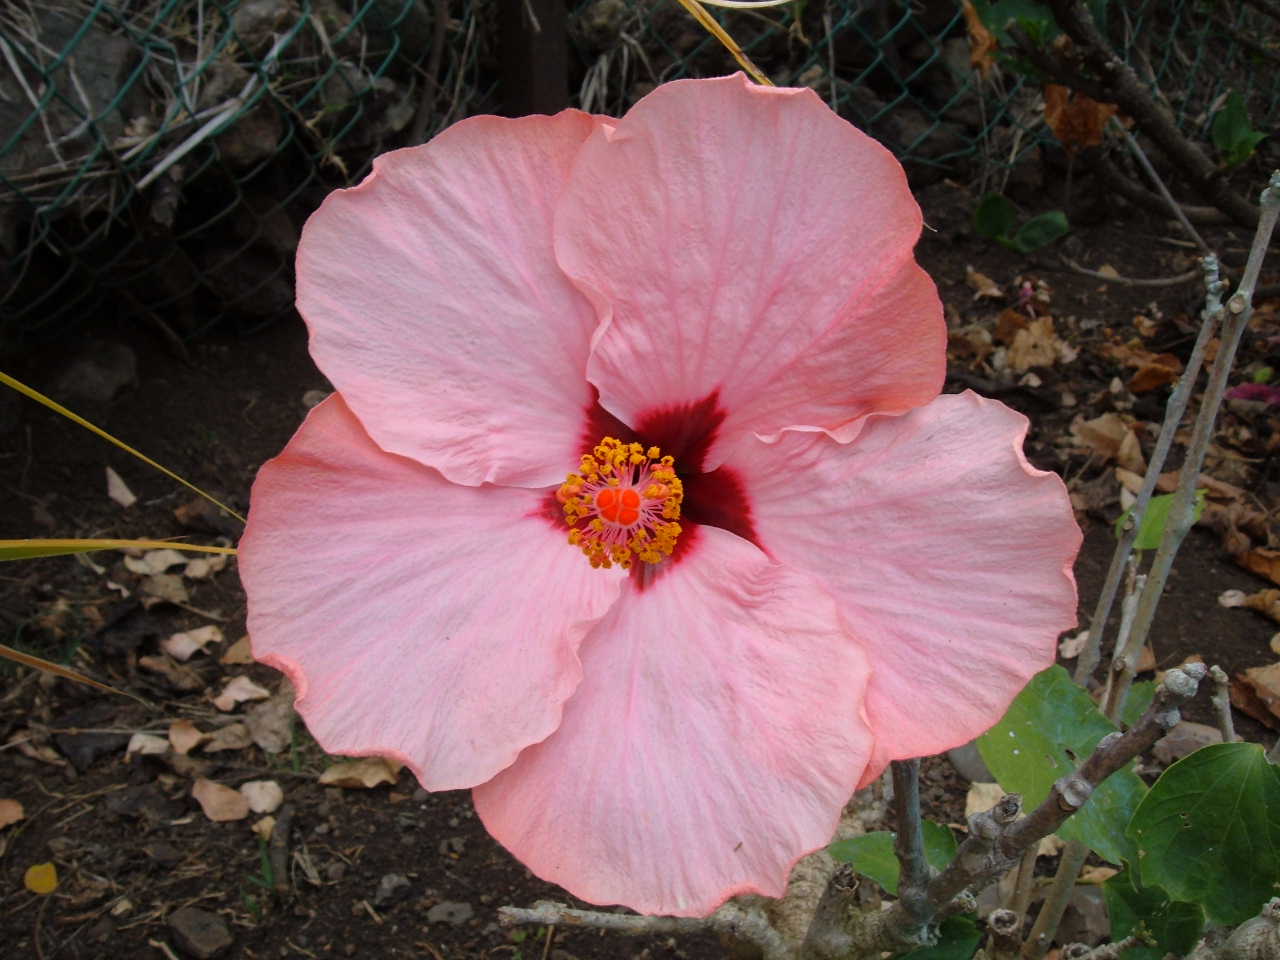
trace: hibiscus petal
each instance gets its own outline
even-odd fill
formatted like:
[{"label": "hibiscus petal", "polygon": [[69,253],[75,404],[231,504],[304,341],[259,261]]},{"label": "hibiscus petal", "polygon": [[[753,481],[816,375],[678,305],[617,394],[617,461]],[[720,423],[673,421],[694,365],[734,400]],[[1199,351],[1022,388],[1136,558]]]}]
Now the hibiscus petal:
[{"label": "hibiscus petal", "polygon": [[943,396],[903,417],[872,417],[852,443],[840,444],[823,435],[787,434],[773,446],[760,443],[737,467],[745,478],[760,541],[779,562],[805,571],[828,584],[853,634],[863,641],[872,666],[866,711],[876,738],[876,755],[863,780],[873,779],[889,760],[933,754],[961,744],[995,724],[1030,677],[1053,662],[1056,637],[1076,623],[1076,594],[1072,566],[1082,538],[1060,478],[1029,466],[1021,450],[1027,419],[997,402],[969,393]]},{"label": "hibiscus petal", "polygon": [[318,742],[330,753],[390,755],[410,767],[427,789],[461,788],[485,781],[512,762],[523,748],[546,737],[558,726],[563,705],[582,677],[576,647],[619,595],[622,576],[592,569],[541,512],[545,494],[517,488],[459,486],[413,460],[385,453],[372,442],[338,394],[315,408],[281,455],[264,465],[254,485],[248,526],[239,546],[239,567],[248,598],[248,627],[256,657],[290,675],[298,692],[298,709]]},{"label": "hibiscus petal", "polygon": [[780,896],[795,860],[826,843],[869,755],[870,739],[860,710],[866,675],[865,658],[839,621],[832,599],[809,579],[772,563],[751,544],[718,528],[700,527],[684,561],[638,591],[631,580],[622,598],[582,645],[584,681],[566,706],[562,725],[549,739],[524,751],[514,765],[474,791],[477,810],[489,831],[536,873],[592,903],[623,903],[646,914],[705,915],[731,895],[751,891]]},{"label": "hibiscus petal", "polygon": [[594,310],[559,271],[552,253],[551,224],[554,207],[582,142],[599,122],[586,114],[569,110],[555,117],[476,117],[455,125],[425,145],[385,154],[374,161],[373,173],[357,187],[332,193],[305,226],[298,254],[298,307],[310,328],[312,357],[344,396],[372,438],[387,451],[413,457],[456,482],[545,486],[561,481],[581,453],[579,432],[583,411],[594,399],[584,374],[589,340],[597,321]]},{"label": "hibiscus petal", "polygon": [[[900,166],[885,149],[831,112],[811,90],[768,88],[751,84],[741,76],[665,84],[640,102],[612,130],[599,130],[584,146],[554,225],[559,263],[609,320],[598,332],[587,370],[605,408],[630,425],[640,422],[656,407],[693,403],[715,393],[729,416],[719,434],[731,442],[752,431],[769,437],[788,427],[805,426],[839,432],[870,412],[902,412],[936,396],[945,372],[945,326],[935,286],[911,258],[922,220]],[[712,449],[706,467],[713,468],[729,454],[724,442]]]}]

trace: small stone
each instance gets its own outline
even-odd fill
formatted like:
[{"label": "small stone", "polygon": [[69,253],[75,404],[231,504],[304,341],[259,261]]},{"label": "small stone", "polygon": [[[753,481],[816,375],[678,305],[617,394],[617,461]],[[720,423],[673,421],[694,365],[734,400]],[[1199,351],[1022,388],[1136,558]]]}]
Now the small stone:
[{"label": "small stone", "polygon": [[167,922],[174,934],[180,949],[199,960],[215,957],[231,946],[233,939],[226,925],[217,915],[195,907],[184,907],[169,915]]},{"label": "small stone", "polygon": [[461,902],[444,901],[430,908],[427,912],[426,918],[429,923],[443,923],[453,926],[458,926],[470,920],[474,915],[474,911],[470,904]]},{"label": "small stone", "polygon": [[374,898],[374,905],[378,907],[384,907],[399,901],[407,895],[410,882],[408,878],[403,875],[391,873],[385,875],[380,879]]},{"label": "small stone", "polygon": [[455,835],[446,838],[441,841],[438,848],[441,855],[457,857],[461,855],[465,849],[466,841],[465,837]]}]

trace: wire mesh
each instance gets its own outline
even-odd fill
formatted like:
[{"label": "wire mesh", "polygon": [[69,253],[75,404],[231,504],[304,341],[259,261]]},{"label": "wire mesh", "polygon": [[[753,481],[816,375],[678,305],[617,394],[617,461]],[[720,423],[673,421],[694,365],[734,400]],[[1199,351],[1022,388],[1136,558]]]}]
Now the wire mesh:
[{"label": "wire mesh", "polygon": [[363,176],[376,152],[427,137],[462,115],[492,108],[493,85],[481,66],[492,29],[485,21],[486,4],[468,0],[25,0],[0,4],[0,315],[0,346],[58,334],[69,325],[105,310],[155,324],[171,337],[187,338],[227,316],[244,326],[277,317],[292,306],[292,260],[300,221],[327,190]]},{"label": "wire mesh", "polygon": [[[985,189],[1052,136],[1043,122],[1043,96],[1040,82],[1004,65],[983,75],[973,67],[964,11],[960,0],[801,0],[783,7],[744,11],[713,9],[713,14],[776,84],[810,86],[838,112],[894,150],[918,186],[944,176],[961,177]],[[1183,132],[1207,140],[1212,116],[1233,88],[1246,97],[1255,127],[1265,130],[1273,126],[1280,98],[1280,23],[1247,4],[1207,4],[1191,0],[1137,0],[1106,4],[1108,31],[1115,46],[1169,100]],[[583,109],[619,114],[656,84],[681,77],[723,74],[737,68],[731,57],[668,0],[579,0],[572,11],[571,35],[583,62],[577,97]]]}]

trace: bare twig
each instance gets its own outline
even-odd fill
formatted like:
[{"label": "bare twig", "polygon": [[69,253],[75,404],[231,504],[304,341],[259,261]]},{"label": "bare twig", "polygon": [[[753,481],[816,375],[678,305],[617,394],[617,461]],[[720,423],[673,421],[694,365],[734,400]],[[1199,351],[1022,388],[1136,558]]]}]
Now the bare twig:
[{"label": "bare twig", "polygon": [[[1280,213],[1280,169],[1272,174],[1270,184],[1261,194],[1261,214],[1240,288],[1226,303],[1221,340],[1180,474],[1180,479],[1161,542],[1151,566],[1146,587],[1142,592],[1130,642],[1140,647],[1148,636],[1157,606],[1180,544],[1194,522],[1195,493],[1200,471],[1212,440],[1213,430],[1240,341],[1252,315],[1252,297],[1270,239]],[[1216,298],[1211,293],[1210,304]],[[1123,705],[1123,694],[1118,702]]]},{"label": "bare twig", "polygon": [[1076,273],[1106,282],[1125,286],[1148,287],[1159,287],[1174,286],[1186,283],[1196,278],[1202,272],[1198,266],[1184,273],[1170,277],[1156,278],[1131,278],[1092,270],[1063,255],[1061,259],[1064,264]]},{"label": "bare twig", "polygon": [[1055,877],[1034,924],[1019,954],[1026,960],[1040,960],[1047,952],[1066,908],[1081,869],[1089,853],[1088,847],[1078,842],[1069,842],[1064,848]]},{"label": "bare twig", "polygon": [[1210,676],[1214,682],[1213,692],[1211,698],[1217,716],[1219,729],[1224,743],[1234,742],[1236,738],[1234,728],[1229,695],[1229,678],[1219,665],[1213,665],[1210,669]]},{"label": "bare twig", "polygon": [[421,144],[426,138],[426,131],[440,94],[439,73],[443,56],[445,36],[449,20],[448,0],[434,0],[433,9],[433,33],[423,90],[413,118],[410,130],[409,144]]},{"label": "bare twig", "polygon": [[1181,224],[1184,230],[1195,242],[1203,255],[1207,255],[1211,252],[1204,240],[1191,224],[1185,213],[1174,199],[1163,181],[1156,172],[1145,152],[1130,132],[1112,116],[1111,122],[1121,133],[1132,153],[1169,208]]},{"label": "bare twig", "polygon": [[760,910],[745,909],[733,903],[727,903],[707,918],[648,916],[581,910],[548,901],[539,901],[531,908],[499,907],[499,922],[505,926],[532,924],[571,927],[587,927],[631,935],[668,933],[715,932],[758,947],[766,960],[780,960],[788,956],[788,947]]},{"label": "bare twig", "polygon": [[1144,515],[1182,419],[1203,363],[1208,344],[1216,331],[1222,313],[1216,307],[1224,287],[1218,276],[1217,258],[1212,256],[1206,258],[1203,265],[1209,296],[1208,306],[1202,316],[1202,324],[1184,372],[1167,401],[1165,417],[1142,484],[1130,514],[1130,521],[1114,552],[1106,578],[1089,625],[1088,640],[1077,661],[1074,678],[1079,685],[1087,686],[1100,658],[1100,650],[1110,612]]}]

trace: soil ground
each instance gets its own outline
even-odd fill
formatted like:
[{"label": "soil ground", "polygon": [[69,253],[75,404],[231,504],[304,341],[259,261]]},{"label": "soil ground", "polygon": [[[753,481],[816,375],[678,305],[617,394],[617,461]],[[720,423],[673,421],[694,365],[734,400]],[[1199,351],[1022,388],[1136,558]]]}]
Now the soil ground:
[{"label": "soil ground", "polygon": [[[7,955],[39,958],[158,957],[180,948],[167,919],[180,907],[194,905],[219,916],[235,938],[230,957],[509,957],[714,957],[724,952],[712,937],[626,940],[582,930],[504,930],[496,924],[496,907],[565,896],[536,879],[485,835],[465,793],[425,794],[405,772],[394,785],[362,790],[320,786],[316,779],[329,761],[298,726],[288,749],[274,756],[252,746],[192,758],[124,756],[131,732],[164,732],[179,717],[210,730],[220,715],[208,700],[226,676],[243,672],[273,691],[280,678],[266,667],[222,665],[216,655],[192,659],[195,689],[184,692],[140,664],[173,632],[214,624],[225,632],[223,650],[244,633],[244,599],[232,564],[208,580],[190,581],[186,606],[142,604],[139,579],[115,554],[97,554],[101,572],[71,557],[5,565],[0,571],[0,639],[13,646],[74,665],[153,702],[149,707],[30,671],[4,667],[0,689],[0,795],[22,802],[27,818],[0,831],[0,941]],[[1028,457],[1068,478],[1088,533],[1077,571],[1086,623],[1112,551],[1110,524],[1120,513],[1114,463],[1069,439],[1072,419],[1128,409],[1140,422],[1139,443],[1149,453],[1168,388],[1133,394],[1122,387],[1131,372],[1103,348],[1137,338],[1151,353],[1187,357],[1200,301],[1198,282],[1140,288],[1081,274],[1063,265],[1061,252],[1094,271],[1106,263],[1123,277],[1168,278],[1193,266],[1171,227],[1147,218],[1076,228],[1066,245],[1027,259],[973,235],[967,225],[974,198],[945,182],[920,196],[929,225],[918,254],[939,284],[953,331],[986,321],[1017,300],[1017,277],[1048,283],[1056,332],[1079,356],[1034,368],[1034,379],[1000,377],[957,346],[947,390],[974,388],[998,397],[1031,417]],[[293,317],[252,336],[203,338],[184,361],[151,329],[106,321],[87,327],[93,356],[119,343],[136,357],[136,376],[109,401],[81,409],[91,420],[242,510],[257,467],[281,448],[304,414],[304,394],[328,388],[308,357],[302,323]],[[201,532],[175,518],[190,492],[25,398],[0,395],[0,487],[5,505],[3,536],[169,537]],[[1196,654],[1234,674],[1276,660],[1267,646],[1275,626],[1253,612],[1219,606],[1219,593],[1274,586],[1232,562],[1217,530],[1196,529],[1183,547],[1154,629],[1154,666],[1162,670]],[[211,823],[189,794],[197,774],[230,784],[270,778],[282,784],[294,820],[285,876],[274,876],[249,822]],[[1210,473],[1244,490],[1249,507],[1269,517],[1277,499],[1269,416],[1257,407],[1228,411]],[[944,759],[928,764],[925,801],[933,818],[960,824],[966,785]],[[9,372],[50,393],[74,358],[59,344],[14,357]],[[57,864],[61,885],[48,897],[24,890],[23,870],[46,860]],[[113,467],[140,499],[126,511],[105,496],[104,466]],[[967,264],[993,279],[1007,299],[977,298],[966,278]],[[1265,329],[1245,343],[1245,363],[1267,363]],[[1238,731],[1249,740],[1275,736],[1237,712]],[[1238,260],[1245,241],[1223,234],[1212,241]],[[392,874],[408,881],[389,896],[378,896]],[[1203,696],[1190,715],[1212,722]]]}]

